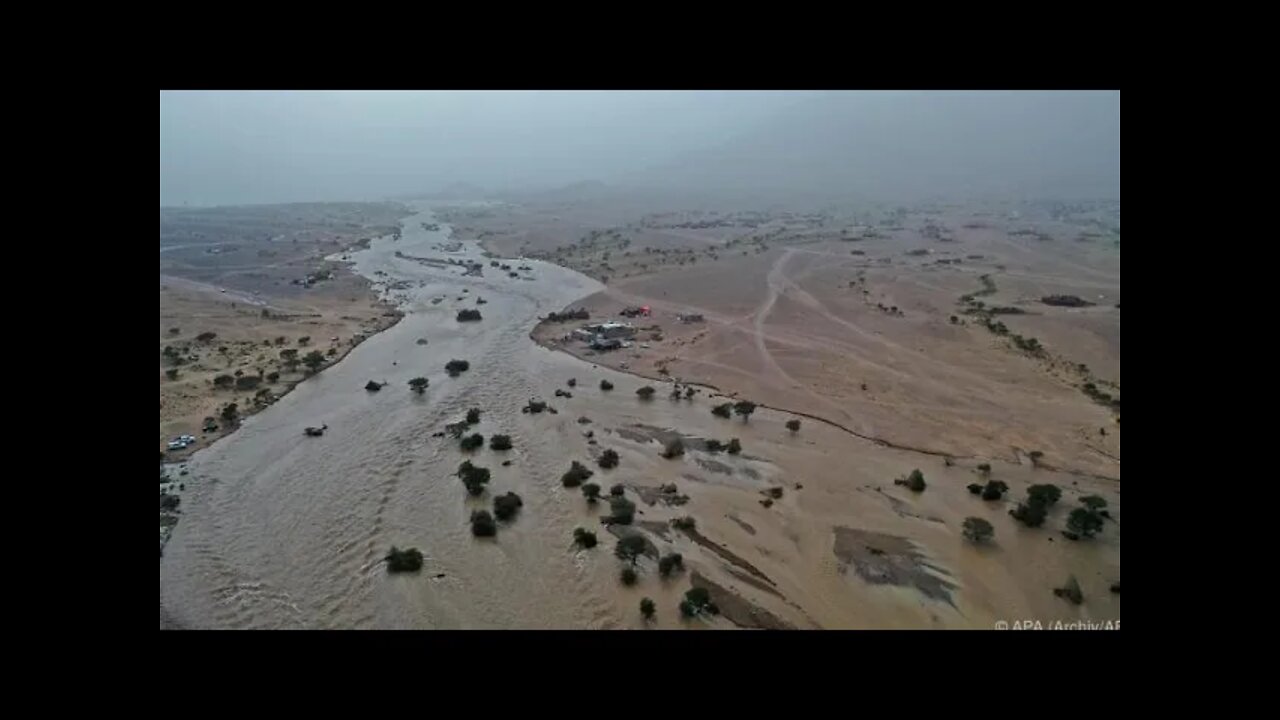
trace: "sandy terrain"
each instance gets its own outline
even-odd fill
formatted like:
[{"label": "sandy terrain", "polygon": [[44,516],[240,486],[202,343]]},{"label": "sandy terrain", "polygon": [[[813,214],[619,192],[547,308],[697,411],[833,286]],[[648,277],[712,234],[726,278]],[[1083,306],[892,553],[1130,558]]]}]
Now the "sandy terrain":
[{"label": "sandy terrain", "polygon": [[[341,262],[325,262],[325,256],[377,235],[397,233],[403,209],[394,205],[334,203],[198,209],[162,209],[160,259],[160,447],[166,452],[168,440],[187,433],[202,439],[189,449],[167,451],[168,460],[177,461],[233,428],[236,422],[221,418],[222,409],[234,402],[241,417],[269,404],[310,373],[304,364],[287,362],[282,353],[292,351],[299,361],[310,351],[319,350],[328,364],[341,358],[356,343],[399,319],[394,307],[380,301],[367,280],[351,273]],[[239,385],[215,386],[214,379],[223,375],[239,379]],[[206,418],[213,418],[218,430],[204,431]],[[307,275],[325,274],[325,279],[307,283]],[[199,339],[203,333],[214,333],[213,338]]]},{"label": "sandy terrain", "polygon": [[[576,323],[542,325],[534,332],[537,340],[599,363],[654,377],[670,377],[712,386],[775,407],[824,418],[865,436],[955,457],[1015,459],[1039,450],[1044,464],[1119,479],[1119,415],[1089,399],[1079,387],[1090,380],[1119,394],[1119,250],[1076,241],[1046,241],[988,228],[969,229],[951,219],[945,242],[925,236],[919,229],[881,230],[867,240],[848,241],[873,234],[862,228],[789,230],[747,254],[723,252],[698,264],[667,265],[631,276],[614,276],[603,292],[576,304],[597,319],[614,319],[625,306],[649,305],[655,310],[632,348],[596,354],[574,341],[560,340]],[[1046,351],[1037,358],[964,313],[961,296],[982,291],[985,274],[996,289],[980,298],[989,306],[1011,306],[1026,314],[993,316],[1013,333],[1036,338]],[[1061,308],[1041,304],[1041,296],[1072,293],[1098,304],[1092,308]],[[683,325],[676,315],[699,312],[707,321]]]},{"label": "sandy terrain", "polygon": [[[1006,239],[842,241],[816,219],[782,218],[793,226],[819,225],[797,241],[767,241],[768,249],[645,271],[603,285],[571,270],[531,259],[516,278],[490,267],[474,242],[446,251],[449,228],[425,231],[426,214],[405,219],[402,240],[382,239],[351,255],[357,273],[373,279],[407,316],[192,458],[182,502],[186,512],[160,562],[162,624],[216,628],[989,628],[996,620],[1119,620],[1119,542],[1118,423],[1111,426],[1115,460],[1084,450],[1080,432],[1111,422],[1112,412],[1085,397],[1049,360],[1030,357],[983,327],[950,324],[960,296],[983,288],[978,276],[990,272],[999,292],[1023,293],[996,270],[1055,278],[1063,267],[1103,262],[1072,251],[931,267],[932,254],[904,255],[917,244],[952,254],[993,253]],[[663,337],[636,359],[629,350],[580,359],[530,342],[572,327],[534,328],[548,312],[585,303],[601,312],[641,299],[654,306]],[[685,569],[662,579],[651,555],[638,559],[639,582],[626,588],[602,517],[610,510],[559,481],[572,459],[585,463],[604,490],[619,483],[637,507],[634,525],[658,554],[681,552]],[[761,407],[748,420],[716,418],[709,410],[727,399],[710,390],[672,401],[671,384],[609,369],[606,362],[658,377],[654,361],[665,356],[671,373],[845,424],[847,429],[805,418],[798,434],[783,427],[796,414]],[[474,432],[511,434],[513,450],[465,452],[441,430],[474,406],[483,412]],[[1098,537],[1074,542],[1060,535],[1067,514],[1086,493],[1105,497],[1110,515]],[[1043,528],[1023,528],[1007,512],[1033,483],[1055,483],[1063,492]],[[521,494],[524,507],[491,538],[472,537],[467,517],[507,490]],[[420,548],[426,564],[420,573],[389,575],[381,559],[392,546]],[[676,607],[690,587],[706,588],[722,614],[683,621]],[[464,458],[493,472],[481,497],[469,497],[454,473]],[[961,523],[970,515],[990,520],[995,540],[979,547],[961,537]],[[983,501],[965,486],[986,479],[979,466],[1011,488],[1002,500]],[[1065,343],[1081,332],[1108,338],[1105,322],[1080,331],[1063,308],[1051,308]],[[1086,598],[1078,607],[1053,594],[1072,575]],[[587,551],[571,545],[575,526],[595,530],[601,545]],[[893,482],[917,468],[928,478],[919,494]],[[454,315],[485,297],[480,322],[459,323]],[[678,325],[672,313],[693,308],[706,314],[704,324]],[[660,440],[684,437],[685,454],[664,459]],[[713,451],[703,440],[741,440],[742,454]],[[645,624],[637,608],[642,596],[657,602],[656,621]],[[443,367],[450,358],[469,359],[472,369],[450,378]],[[1106,366],[1084,342],[1070,361]],[[607,448],[619,453],[619,466],[603,470],[594,461]],[[529,398],[544,398],[557,412],[521,412]],[[444,259],[484,263],[483,274],[471,274]],[[324,437],[302,438],[303,425],[327,424]],[[430,381],[420,396],[406,382],[419,374]],[[870,298],[847,285],[861,270]],[[371,378],[390,383],[377,393],[363,389]],[[670,521],[689,516],[695,527],[677,530]],[[651,401],[635,394],[645,384],[657,387]],[[1032,333],[1038,316],[1015,316]],[[1106,284],[1106,265],[1087,284]],[[1026,452],[1039,448],[1045,456],[1035,465]],[[917,444],[936,454],[887,446]],[[469,219],[468,238],[486,231]],[[1112,290],[1118,303],[1118,251]],[[1118,309],[1114,352],[1118,384]]]}]

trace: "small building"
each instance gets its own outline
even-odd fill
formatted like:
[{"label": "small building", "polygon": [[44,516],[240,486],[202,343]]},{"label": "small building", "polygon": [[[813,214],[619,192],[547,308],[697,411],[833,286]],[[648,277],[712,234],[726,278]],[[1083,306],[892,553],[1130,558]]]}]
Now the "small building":
[{"label": "small building", "polygon": [[596,331],[596,335],[602,339],[629,338],[634,336],[636,332],[635,328],[631,325],[626,323],[608,322],[598,325]]}]

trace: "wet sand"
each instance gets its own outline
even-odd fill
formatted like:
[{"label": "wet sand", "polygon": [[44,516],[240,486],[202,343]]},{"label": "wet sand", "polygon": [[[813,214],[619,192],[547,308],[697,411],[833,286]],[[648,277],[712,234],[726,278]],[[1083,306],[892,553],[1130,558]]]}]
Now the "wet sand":
[{"label": "wet sand", "polygon": [[[1105,591],[1119,576],[1119,523],[1090,543],[1049,542],[1066,511],[1059,509],[1041,531],[1022,531],[996,504],[984,504],[965,491],[974,469],[868,442],[816,423],[794,436],[782,427],[789,415],[761,408],[748,422],[715,418],[707,392],[690,401],[670,401],[668,385],[616,372],[540,347],[528,337],[539,317],[601,290],[599,283],[570,270],[530,260],[532,283],[493,269],[474,242],[445,253],[450,228],[427,232],[431,212],[404,219],[401,240],[379,239],[353,257],[357,272],[382,284],[407,316],[192,458],[182,517],[160,563],[162,623],[194,628],[643,628],[637,605],[646,595],[658,603],[656,627],[735,627],[727,618],[684,624],[676,608],[694,573],[741,595],[779,627],[990,627],[992,620],[1013,617],[1119,619],[1119,600]],[[690,571],[662,580],[651,557],[640,559],[638,585],[621,587],[611,537],[598,522],[608,502],[588,505],[578,489],[562,487],[560,476],[575,458],[595,470],[594,483],[654,486],[675,482],[690,502],[678,507],[637,503],[637,528],[693,514],[701,538],[725,547],[713,553],[683,533],[645,532],[660,552],[681,552]],[[929,599],[909,587],[873,585],[848,572],[833,550],[836,526],[909,538],[957,583],[950,604]],[[1063,507],[1074,504],[1077,494],[1103,493],[1119,517],[1118,484],[1056,474],[1010,463],[994,467],[1016,497],[1032,482],[1055,482],[1064,487]],[[692,437],[741,438],[744,457],[690,450],[681,459],[663,459],[658,443],[617,433],[634,425],[668,428]],[[463,454],[452,438],[431,436],[473,406],[484,411],[475,432],[511,434],[514,449]],[[507,490],[521,494],[524,508],[490,540],[472,537],[467,517]],[[972,549],[960,537],[960,522],[970,513],[988,518],[998,530],[994,548]],[[426,559],[421,573],[389,576],[381,559],[391,546],[420,548]],[[488,492],[471,499],[453,472],[467,458],[493,472]],[[1069,571],[1077,574],[1087,599],[1073,607],[1051,595]],[[925,471],[930,490],[914,497],[890,481],[917,466]],[[776,592],[766,593],[738,579],[728,553],[768,578]],[[463,276],[465,268],[397,258],[405,256],[482,261],[484,276]],[[602,543],[591,551],[572,548],[572,530],[579,525],[595,531]],[[560,413],[522,414],[521,407],[533,396],[552,401]],[[590,459],[604,447],[619,452],[619,467],[603,471]],[[788,492],[767,509],[761,505],[761,487],[784,484]],[[451,379],[443,367],[450,358],[470,360],[471,370]],[[431,382],[423,396],[409,391],[407,381],[422,374]],[[457,310],[479,307],[481,322],[457,323]],[[659,390],[650,402],[636,398],[635,389],[649,383]],[[320,438],[303,437],[303,427],[324,424],[330,429]],[[739,470],[729,474],[704,469],[710,460]],[[552,396],[576,377],[572,399]],[[363,389],[369,380],[389,383],[376,394]],[[594,428],[599,446],[588,446],[583,427]],[[615,383],[612,393],[599,390],[601,378]],[[886,496],[913,509],[904,515]]]}]

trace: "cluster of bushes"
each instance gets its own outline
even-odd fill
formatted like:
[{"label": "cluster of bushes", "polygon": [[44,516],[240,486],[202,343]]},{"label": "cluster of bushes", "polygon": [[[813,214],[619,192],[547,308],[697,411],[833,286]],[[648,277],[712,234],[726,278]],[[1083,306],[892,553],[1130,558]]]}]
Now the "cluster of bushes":
[{"label": "cluster of bushes", "polygon": [[496,434],[490,437],[490,450],[510,450],[513,446],[509,435],[504,435]]},{"label": "cluster of bushes", "polygon": [[573,320],[582,320],[589,319],[589,312],[584,308],[579,308],[575,310],[570,310],[563,313],[552,312],[545,318],[549,322],[553,322],[560,323]]},{"label": "cluster of bushes", "polygon": [[1027,338],[1015,333],[1010,336],[1012,340],[1019,349],[1038,356],[1043,354],[1044,350],[1036,338]]},{"label": "cluster of bushes", "polygon": [[476,309],[463,309],[458,311],[456,318],[457,322],[463,322],[478,321],[482,319],[480,311]]},{"label": "cluster of bushes", "polygon": [[483,446],[484,442],[484,438],[480,433],[476,433],[465,437],[460,442],[460,446],[463,451],[469,452],[477,449]]},{"label": "cluster of bushes", "polygon": [[968,489],[972,494],[979,495],[985,500],[1000,500],[1008,490],[1007,484],[1002,481],[991,480],[985,485],[974,483],[967,486]]},{"label": "cluster of bushes", "polygon": [[1017,507],[1010,511],[1010,515],[1028,527],[1038,527],[1043,524],[1049,507],[1056,503],[1061,496],[1061,491],[1057,486],[1050,484],[1031,485],[1027,491],[1027,498],[1024,502],[1020,502]]}]

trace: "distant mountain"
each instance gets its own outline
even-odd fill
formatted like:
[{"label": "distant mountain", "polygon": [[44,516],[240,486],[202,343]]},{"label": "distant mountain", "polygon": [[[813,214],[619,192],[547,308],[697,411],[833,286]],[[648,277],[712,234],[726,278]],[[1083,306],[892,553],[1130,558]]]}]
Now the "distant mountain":
[{"label": "distant mountain", "polygon": [[396,200],[479,200],[488,198],[491,194],[482,188],[468,183],[460,182],[454,182],[434,192],[416,193],[392,197]]},{"label": "distant mountain", "polygon": [[1118,198],[1120,182],[1120,107],[1119,92],[1007,92],[894,92],[836,93],[798,103],[755,129],[674,161],[620,178],[619,182],[650,187],[712,191],[736,195],[889,200],[935,197],[1019,197]]}]

